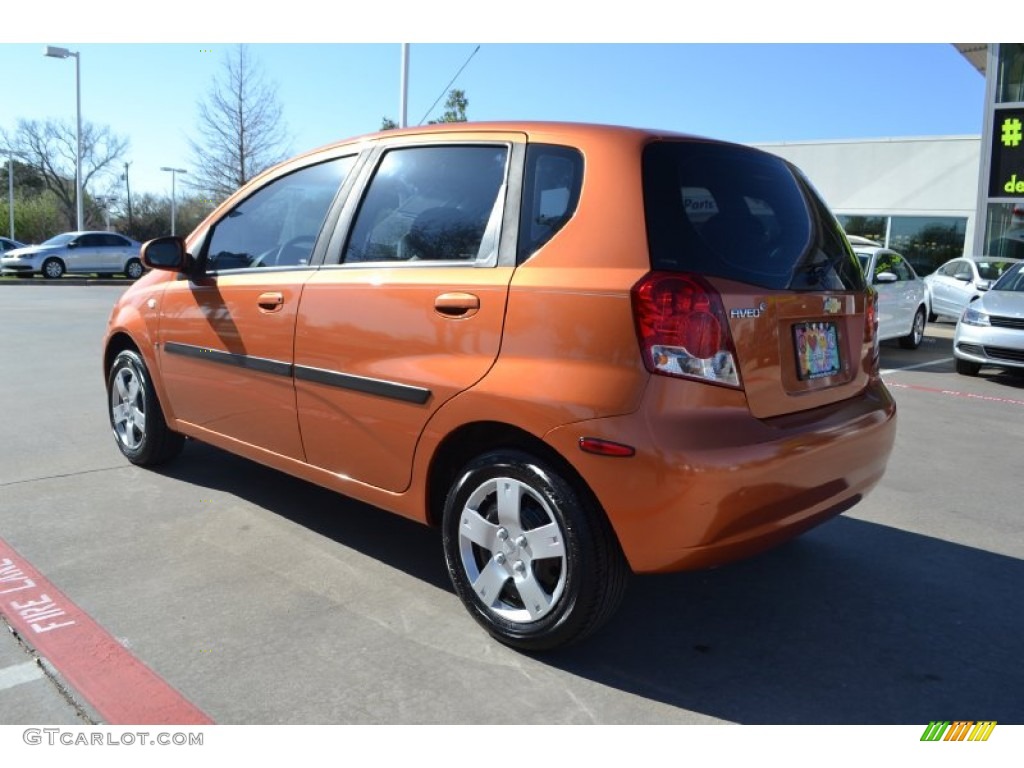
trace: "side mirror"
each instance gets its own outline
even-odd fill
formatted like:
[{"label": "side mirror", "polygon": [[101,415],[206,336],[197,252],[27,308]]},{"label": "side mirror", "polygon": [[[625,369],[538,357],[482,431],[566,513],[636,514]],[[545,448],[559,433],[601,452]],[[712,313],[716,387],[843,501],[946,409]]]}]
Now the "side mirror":
[{"label": "side mirror", "polygon": [[172,271],[185,272],[189,266],[189,257],[186,251],[184,238],[175,236],[155,238],[147,242],[141,247],[141,259],[148,268]]},{"label": "side mirror", "polygon": [[78,241],[74,240],[67,242],[67,247],[70,248],[77,248],[79,245]]},{"label": "side mirror", "polygon": [[991,280],[979,279],[975,284],[976,288],[981,291],[987,291],[992,287],[993,281]]},{"label": "side mirror", "polygon": [[971,282],[971,278],[969,275],[959,274],[952,277],[957,280],[961,282],[966,283]]},{"label": "side mirror", "polygon": [[898,281],[898,278],[896,274],[891,272],[883,272],[875,274],[874,283],[893,283]]}]

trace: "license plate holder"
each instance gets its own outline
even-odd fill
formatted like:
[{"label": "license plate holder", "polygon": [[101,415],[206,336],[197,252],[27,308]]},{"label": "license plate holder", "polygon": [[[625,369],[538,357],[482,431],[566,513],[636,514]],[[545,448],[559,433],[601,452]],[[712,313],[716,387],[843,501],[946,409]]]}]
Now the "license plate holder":
[{"label": "license plate holder", "polygon": [[834,321],[813,321],[793,324],[793,339],[798,378],[802,381],[807,381],[827,378],[837,375],[842,369],[840,350],[838,324]]}]

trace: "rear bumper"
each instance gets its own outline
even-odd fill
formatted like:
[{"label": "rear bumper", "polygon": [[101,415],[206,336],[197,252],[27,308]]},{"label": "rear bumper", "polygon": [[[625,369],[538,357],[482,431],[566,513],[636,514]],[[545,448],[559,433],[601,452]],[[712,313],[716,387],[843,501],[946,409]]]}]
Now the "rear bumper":
[{"label": "rear bumper", "polygon": [[[873,380],[859,396],[834,404],[786,416],[760,420],[750,415],[741,392],[729,406],[679,408],[665,405],[678,400],[678,382],[655,376],[651,380],[643,406],[634,414],[567,425],[552,431],[545,439],[571,461],[604,508],[634,572],[659,572],[713,567],[769,549],[854,506],[882,478],[896,435],[895,403],[880,380]],[[629,459],[597,456],[580,452],[577,441],[583,436],[598,437],[634,446],[637,454]]]}]

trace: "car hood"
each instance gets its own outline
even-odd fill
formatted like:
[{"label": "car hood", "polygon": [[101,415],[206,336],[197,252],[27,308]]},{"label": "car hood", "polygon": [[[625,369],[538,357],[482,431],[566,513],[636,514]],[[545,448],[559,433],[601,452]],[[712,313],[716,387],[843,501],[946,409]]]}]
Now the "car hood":
[{"label": "car hood", "polygon": [[3,257],[18,256],[30,256],[62,248],[64,246],[31,246],[10,250],[5,253]]},{"label": "car hood", "polygon": [[989,314],[1009,317],[1024,318],[1024,292],[1010,291],[989,291],[970,306],[980,309]]}]

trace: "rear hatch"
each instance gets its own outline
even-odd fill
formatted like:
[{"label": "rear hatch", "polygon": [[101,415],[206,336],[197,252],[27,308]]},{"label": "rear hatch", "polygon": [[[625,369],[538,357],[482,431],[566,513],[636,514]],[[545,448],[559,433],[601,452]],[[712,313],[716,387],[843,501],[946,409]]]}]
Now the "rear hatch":
[{"label": "rear hatch", "polygon": [[[701,330],[721,326],[721,344],[703,345],[717,359],[733,354],[734,359],[712,365],[726,371],[715,383],[742,388],[753,416],[766,418],[818,407],[852,397],[862,391],[877,368],[877,340],[874,298],[835,218],[800,172],[781,158],[742,146],[693,140],[655,142],[646,147],[643,160],[645,206],[652,269],[657,285],[640,291],[672,293],[672,282],[686,281],[683,292],[706,294],[703,305],[716,321],[702,321]],[[644,350],[649,369],[657,368],[657,359],[665,360],[665,350],[676,350],[686,359],[667,368],[668,376],[679,370],[701,370],[684,348],[695,334],[677,333],[679,347],[656,337],[653,356]]]}]

